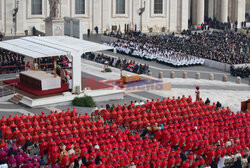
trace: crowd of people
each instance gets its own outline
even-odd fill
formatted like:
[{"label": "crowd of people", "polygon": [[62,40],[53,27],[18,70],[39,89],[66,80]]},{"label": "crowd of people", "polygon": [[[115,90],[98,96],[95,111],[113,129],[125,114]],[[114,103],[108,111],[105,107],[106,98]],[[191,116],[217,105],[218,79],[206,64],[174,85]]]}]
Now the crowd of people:
[{"label": "crowd of people", "polygon": [[6,143],[1,141],[1,143],[0,145],[2,150],[0,152],[0,167],[3,168],[13,167],[20,168],[22,167],[27,168],[39,168],[46,165],[45,161],[40,159],[35,153],[34,156],[31,156],[26,152],[19,146],[13,143],[14,144],[8,145],[11,147],[8,147]]},{"label": "crowd of people", "polygon": [[[193,101],[191,97],[182,96],[177,98],[167,98],[162,100],[142,102],[114,106],[106,109],[102,107],[92,113],[97,116],[96,120],[87,113],[84,115],[78,113],[75,109],[60,112],[52,112],[47,116],[43,113],[40,115],[25,115],[6,118],[3,116],[0,122],[3,139],[0,146],[0,163],[13,167],[17,164],[21,167],[29,167],[32,163],[34,168],[43,163],[54,168],[98,168],[160,168],[164,167],[173,168],[197,168],[201,167],[210,168],[221,168],[225,167],[240,168],[247,168],[249,164],[250,153],[249,149],[250,145],[249,128],[249,112],[235,114],[228,108],[217,108],[215,104],[204,103],[201,99]],[[12,147],[17,146],[17,152],[9,154],[5,151],[8,146],[6,142],[14,141]],[[37,147],[39,150],[39,158],[33,153]],[[28,153],[28,157],[24,157],[22,153]]]},{"label": "crowd of people", "polygon": [[250,75],[250,68],[247,66],[243,66],[237,67],[231,66],[230,71],[231,75],[236,76],[240,76],[242,78],[248,78]]},{"label": "crowd of people", "polygon": [[[20,71],[24,69],[24,64],[25,64],[24,60],[24,56],[23,56],[19,54],[15,53],[2,49],[0,49],[0,72],[9,71]],[[14,66],[10,68],[5,68],[9,66]]]},{"label": "crowd of people", "polygon": [[[19,72],[25,69],[25,61],[24,56],[23,56],[19,54],[8,51],[4,49],[0,49],[0,73],[1,73]],[[42,69],[53,68],[53,58],[41,58],[34,60],[34,61],[40,64],[40,68]],[[57,63],[62,67],[64,68],[68,68],[69,66],[69,61],[67,57],[65,56],[62,56],[58,57]]]},{"label": "crowd of people", "polygon": [[149,70],[149,65],[145,64],[141,64],[134,61],[133,60],[123,59],[115,57],[108,56],[103,54],[104,53],[100,54],[91,53],[87,53],[83,55],[83,57],[96,62],[103,64],[107,63],[110,66],[118,68],[122,68],[123,70],[127,70],[127,71],[139,74],[146,74]]},{"label": "crowd of people", "polygon": [[160,50],[159,48],[153,48],[152,49],[151,44],[147,45],[143,45],[132,42],[125,41],[121,40],[123,41],[118,41],[113,44],[110,45],[114,47],[115,47],[118,52],[124,54],[148,60],[155,60],[159,62],[160,63],[165,64],[176,67],[191,66],[196,65],[200,65],[204,64],[204,59],[199,58],[189,55],[184,54],[180,52],[176,52],[164,50]]},{"label": "crowd of people", "polygon": [[125,35],[117,41],[109,44],[110,45],[115,47],[118,51],[128,55],[139,57],[146,59],[153,60],[158,60],[171,64],[176,63],[177,66],[202,64],[204,62],[204,58],[224,63],[231,64],[236,64],[249,63],[249,51],[250,41],[249,36],[244,34],[224,31],[222,32],[211,32],[191,33],[191,31],[185,31],[180,35],[175,35],[174,33],[170,35],[158,35],[152,36],[144,34],[131,32]]}]

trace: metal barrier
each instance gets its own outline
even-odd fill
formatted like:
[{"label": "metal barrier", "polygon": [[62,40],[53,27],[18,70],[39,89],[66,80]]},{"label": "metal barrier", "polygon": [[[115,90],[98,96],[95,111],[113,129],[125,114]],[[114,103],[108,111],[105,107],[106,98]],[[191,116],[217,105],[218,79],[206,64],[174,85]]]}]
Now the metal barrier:
[{"label": "metal barrier", "polygon": [[[12,65],[10,66],[0,66],[0,74],[5,74],[14,73],[18,72],[18,70],[17,66],[16,65]],[[62,66],[62,68],[66,69],[70,69],[71,67],[72,62],[68,62],[62,63],[64,62],[59,62],[58,65]],[[53,69],[53,65],[55,64],[51,63],[46,63],[42,64],[41,62],[40,67],[43,66],[48,67],[48,71],[49,70]],[[25,66],[23,65],[20,66],[21,69],[19,69],[21,71],[25,70]],[[68,64],[71,65],[67,67],[66,65]]]},{"label": "metal barrier", "polygon": [[1,79],[0,84],[0,97],[2,97],[10,95],[17,93],[16,92],[15,88],[16,84],[4,84],[4,83]]}]

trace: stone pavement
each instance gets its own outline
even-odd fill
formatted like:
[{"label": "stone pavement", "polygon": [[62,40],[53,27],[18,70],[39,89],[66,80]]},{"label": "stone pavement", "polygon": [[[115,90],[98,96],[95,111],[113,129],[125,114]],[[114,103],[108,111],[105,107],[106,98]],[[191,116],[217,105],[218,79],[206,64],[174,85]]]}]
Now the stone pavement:
[{"label": "stone pavement", "polygon": [[[156,91],[142,92],[132,93],[125,95],[124,100],[115,101],[111,101],[97,102],[97,106],[99,107],[102,105],[111,104],[127,104],[131,101],[139,101],[141,100],[145,102],[148,99],[156,99],[166,97],[170,97],[174,96],[176,97],[184,95],[190,95],[195,99],[195,86],[199,85],[201,89],[201,96],[204,101],[207,97],[213,102],[220,101],[223,106],[228,106],[235,112],[240,111],[240,102],[246,100],[250,98],[250,93],[249,86],[245,83],[248,83],[248,79],[243,79],[242,82],[246,84],[235,84],[235,77],[228,76],[231,82],[224,83],[220,81],[224,72],[205,67],[204,66],[188,67],[176,69],[165,65],[159,64],[153,61],[152,62],[139,59],[135,59],[137,61],[142,63],[146,63],[150,65],[153,76],[158,77],[159,70],[164,72],[164,80],[172,83],[172,91]],[[0,117],[2,116],[17,115],[15,114],[21,115],[21,113],[27,114],[30,113],[35,114],[40,114],[44,111],[47,116],[51,110],[58,110],[59,112],[64,109],[66,111],[68,107],[72,110],[74,106],[57,105],[53,105],[46,107],[35,108],[31,108],[20,105],[16,105],[9,102],[0,102]],[[82,75],[86,77],[93,78],[97,80],[118,79],[120,78],[120,69],[115,68],[111,67],[112,71],[111,73],[102,73],[103,65],[88,60],[82,59]],[[91,108],[86,108],[76,107],[77,111],[83,114],[92,112],[94,110]],[[0,80],[16,77],[17,74],[0,74]],[[123,55],[105,51],[105,53],[111,54],[115,56],[125,58],[134,59],[134,57],[130,57]],[[202,71],[201,76],[202,79],[200,80],[193,79],[196,71]],[[215,81],[203,80],[208,79],[209,73],[215,73],[215,79],[218,79],[219,81],[213,80]],[[192,77],[189,79],[182,79],[182,71],[188,71],[188,77]],[[179,77],[174,79],[170,79],[170,71],[176,70],[176,77]],[[91,40],[98,41],[100,36],[91,36]],[[123,75],[132,75],[133,73],[123,71]],[[228,75],[228,73],[224,73]]]},{"label": "stone pavement", "polygon": [[[233,82],[225,82],[214,80],[208,80],[202,79],[198,80],[194,79],[187,79],[177,78],[173,79],[169,78],[162,79],[167,82],[172,82],[172,91],[154,91],[128,94],[128,96],[134,97],[138,100],[142,100],[144,101],[149,98],[156,98],[154,99],[165,97],[179,96],[186,95],[186,96],[190,95],[195,99],[195,88],[198,84],[201,89],[201,96],[204,100],[208,98],[213,102],[219,101],[225,106],[229,106],[234,111],[239,111],[241,102],[249,99],[250,91],[250,86],[246,84],[237,84]],[[106,79],[119,78],[119,69],[115,68],[111,68],[113,72],[111,73],[104,73],[100,72],[102,68],[101,64],[86,60],[83,60],[82,65],[83,67],[88,66],[85,72],[88,73],[94,73],[98,77],[102,77]],[[134,73],[126,72],[130,75]]]},{"label": "stone pavement", "polygon": [[[184,71],[188,73],[187,74],[188,78],[195,78],[196,71],[197,72],[199,72],[201,77],[201,79],[208,79],[211,72],[212,73],[214,74],[214,79],[217,80],[222,80],[222,77],[225,73],[228,77],[228,81],[235,82],[236,78],[237,77],[231,76],[231,74],[230,73],[222,71],[204,66],[196,66],[188,67],[176,68],[158,63],[155,61],[149,61],[138,58],[132,57],[117,53],[116,55],[115,53],[108,51],[103,51],[104,54],[107,54],[116,57],[124,58],[132,60],[134,60],[139,63],[145,64],[149,64],[150,68],[150,72],[151,71],[153,76],[158,77],[159,72],[162,71],[165,78],[169,78],[170,76],[170,72],[172,71],[176,72],[175,73],[176,78],[182,78],[183,73]],[[244,83],[248,84],[248,78],[243,78],[242,81],[242,83]]]},{"label": "stone pavement", "polygon": [[[208,79],[210,73],[214,73],[214,76],[215,80],[222,80],[222,79],[223,74],[226,74],[228,76],[228,80],[234,82],[235,82],[236,78],[236,77],[230,75],[230,73],[221,71],[222,70],[218,70],[204,66],[194,66],[190,67],[174,68],[166,65],[160,64],[155,61],[149,61],[138,58],[132,57],[125,55],[117,53],[116,55],[115,53],[108,51],[103,51],[103,53],[111,55],[116,57],[125,58],[133,60],[137,61],[136,62],[145,64],[145,63],[150,65],[150,69],[152,73],[153,76],[158,77],[159,71],[162,71],[164,76],[164,77],[168,78],[170,77],[170,73],[171,71],[175,71],[175,75],[177,78],[181,78],[184,70],[185,71],[188,73],[188,77],[191,78],[195,78],[195,74],[196,72],[200,72],[202,80],[203,79]],[[84,40],[88,40],[93,42],[102,43],[101,40],[101,35],[98,35],[94,34],[89,37],[88,37],[85,35],[83,36]],[[248,84],[248,79],[246,78],[244,79],[242,79],[242,83],[244,83]]]}]

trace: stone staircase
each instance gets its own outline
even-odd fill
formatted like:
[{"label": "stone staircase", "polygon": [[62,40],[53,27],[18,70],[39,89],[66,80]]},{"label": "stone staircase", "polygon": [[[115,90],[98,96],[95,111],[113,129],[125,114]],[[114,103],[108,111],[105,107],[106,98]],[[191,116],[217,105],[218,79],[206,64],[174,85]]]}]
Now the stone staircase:
[{"label": "stone staircase", "polygon": [[18,94],[16,94],[10,99],[9,100],[9,101],[15,104],[20,104],[18,103],[22,100],[23,96]]}]

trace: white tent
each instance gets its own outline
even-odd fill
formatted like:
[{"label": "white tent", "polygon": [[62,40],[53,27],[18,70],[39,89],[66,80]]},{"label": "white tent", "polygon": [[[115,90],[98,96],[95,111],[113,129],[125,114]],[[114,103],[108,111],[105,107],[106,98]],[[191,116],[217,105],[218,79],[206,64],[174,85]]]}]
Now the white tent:
[{"label": "white tent", "polygon": [[73,92],[77,92],[76,91],[77,86],[81,91],[81,55],[86,52],[93,52],[114,49],[111,47],[96,43],[78,39],[66,36],[51,36],[39,37],[33,36],[31,37],[25,37],[17,39],[9,40],[0,42],[0,48],[2,48],[28,57],[35,58],[39,58],[57,56],[65,55],[72,58],[72,66]]}]

